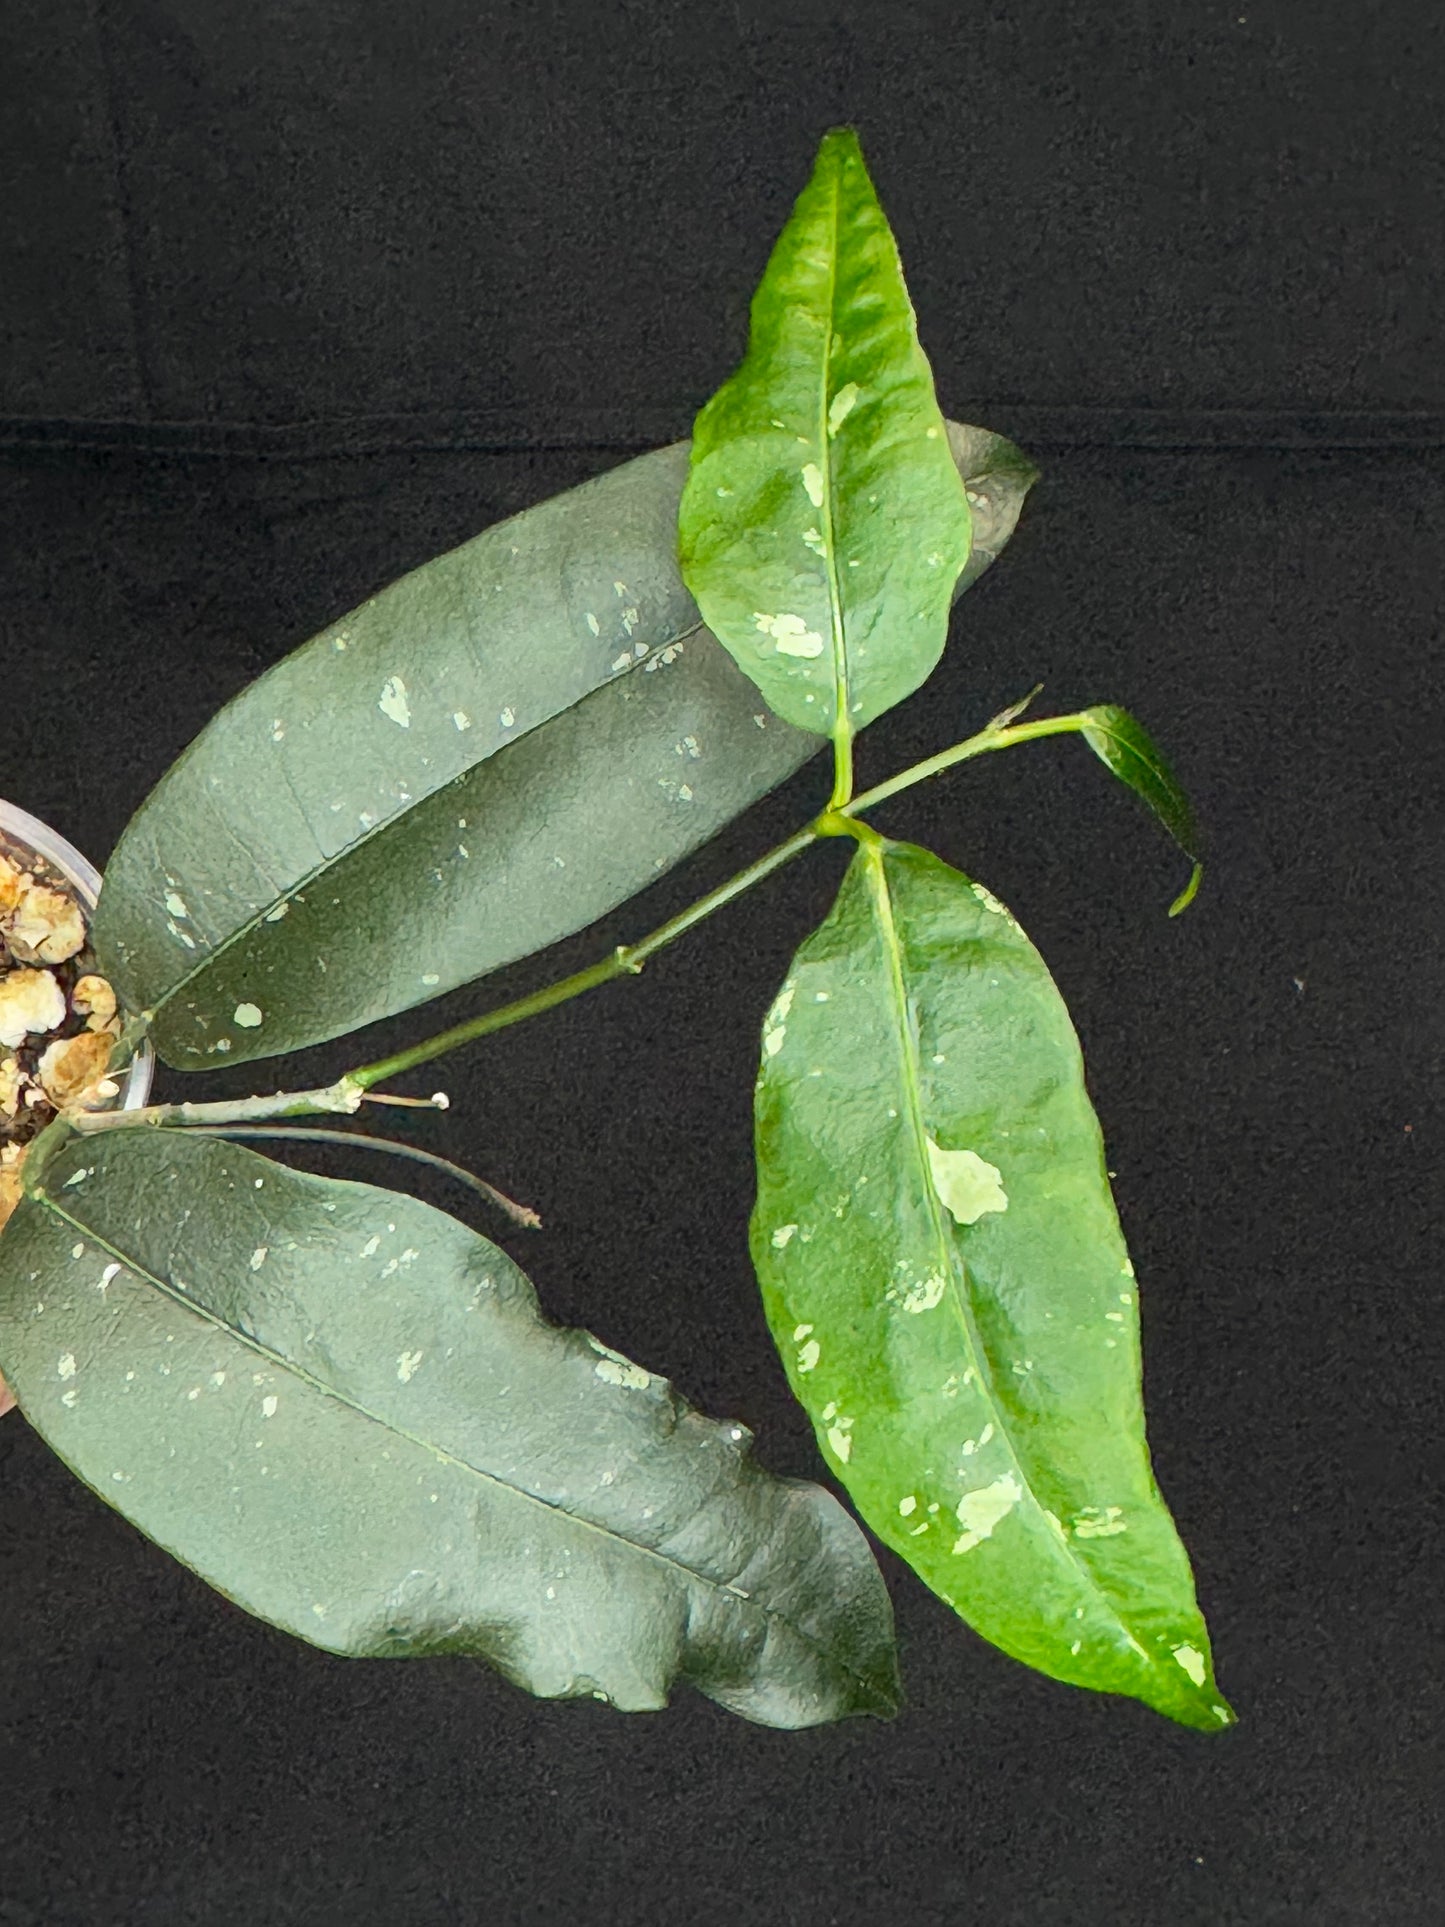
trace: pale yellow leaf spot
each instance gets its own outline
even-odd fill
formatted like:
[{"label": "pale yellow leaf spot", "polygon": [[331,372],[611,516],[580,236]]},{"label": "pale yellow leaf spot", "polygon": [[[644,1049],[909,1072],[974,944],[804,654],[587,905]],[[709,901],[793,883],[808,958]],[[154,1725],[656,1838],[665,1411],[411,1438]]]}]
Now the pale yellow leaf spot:
[{"label": "pale yellow leaf spot", "polygon": [[764,1023],[763,1046],[766,1055],[770,1058],[776,1056],[783,1046],[785,1039],[785,1021],[791,1010],[796,988],[789,982],[781,991],[769,1011]]},{"label": "pale yellow leaf spot", "polygon": [[797,614],[785,612],[774,615],[755,611],[754,622],[759,631],[771,637],[779,653],[797,658],[812,659],[823,654],[824,644],[820,633],[808,629],[804,619]]},{"label": "pale yellow leaf spot", "polygon": [[942,1301],[946,1287],[946,1280],[942,1273],[936,1272],[910,1287],[901,1299],[901,1308],[905,1313],[916,1314],[935,1308]]},{"label": "pale yellow leaf spot", "polygon": [[989,1485],[966,1494],[956,1508],[957,1517],[964,1530],[952,1547],[955,1554],[967,1553],[989,1536],[1023,1496],[1022,1488],[1012,1475],[1006,1474]]},{"label": "pale yellow leaf spot", "polygon": [[411,717],[405,682],[398,676],[392,676],[386,680],[377,706],[386,717],[402,728],[409,728]]},{"label": "pale yellow leaf spot", "polygon": [[1191,1645],[1182,1644],[1172,1649],[1174,1659],[1196,1686],[1202,1686],[1206,1675],[1205,1661],[1201,1653]]},{"label": "pale yellow leaf spot", "polygon": [[620,1356],[609,1355],[598,1359],[594,1367],[595,1375],[606,1382],[628,1389],[645,1389],[651,1382],[651,1373]]},{"label": "pale yellow leaf spot", "polygon": [[836,436],[843,422],[851,411],[859,396],[858,384],[850,382],[838,390],[830,406],[828,414],[828,432],[830,437]]},{"label": "pale yellow leaf spot", "polygon": [[1016,931],[1020,928],[1012,914],[1003,903],[981,884],[974,882],[969,886],[976,899],[990,912],[1001,917]]},{"label": "pale yellow leaf spot", "polygon": [[945,1150],[929,1136],[926,1141],[931,1180],[938,1195],[957,1222],[970,1226],[985,1214],[1006,1211],[1008,1204],[999,1169],[970,1150]]},{"label": "pale yellow leaf spot", "polygon": [[1073,1528],[1076,1537],[1087,1539],[1114,1536],[1127,1530],[1127,1523],[1122,1516],[1122,1509],[1117,1506],[1084,1508],[1075,1518]]}]

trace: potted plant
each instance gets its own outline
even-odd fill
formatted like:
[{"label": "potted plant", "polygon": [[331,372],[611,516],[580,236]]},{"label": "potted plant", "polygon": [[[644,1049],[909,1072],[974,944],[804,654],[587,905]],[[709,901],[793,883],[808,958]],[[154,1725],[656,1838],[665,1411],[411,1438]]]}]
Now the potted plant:
[{"label": "potted plant", "polygon": [[120,1011],[105,1075],[150,1049],[181,1073],[259,1060],[334,1039],[524,958],[623,902],[826,746],[834,772],[825,807],[726,884],[592,966],[309,1090],[109,1109],[66,1105],[24,1151],[21,1199],[0,1237],[0,1364],[30,1420],[104,1499],[247,1609],[333,1652],[380,1656],[470,1653],[534,1692],[653,1709],[680,1677],[747,1718],[784,1727],[893,1708],[898,1685],[887,1594],[863,1533],[829,1492],[764,1473],[743,1427],[703,1419],[661,1378],[592,1337],[548,1325],[523,1272],[498,1243],[404,1193],[305,1175],[237,1140],[323,1133],[370,1105],[444,1102],[394,1087],[424,1064],[625,975],[829,838],[854,846],[838,901],[780,985],[760,1038],[753,1257],[777,1346],[829,1470],[873,1531],[987,1639],[1061,1681],[1131,1695],[1202,1731],[1229,1725],[1185,1556],[1150,1471],[1140,1398],[1136,1282],[1117,1221],[1074,1032],[1042,958],[986,886],[871,827],[873,807],[959,764],[1056,734],[1078,735],[1165,823],[1200,874],[1190,809],[1144,728],[1114,706],[1034,718],[1021,703],[862,794],[853,782],[854,735],[925,681],[944,647],[951,605],[1006,543],[1035,472],[1016,448],[941,415],[892,240],[852,133],[830,133],[755,296],[747,360],[700,414],[691,444],[655,451],[481,535],[354,609],[242,692],[191,745],[134,817],[108,867],[90,941]]},{"label": "potted plant", "polygon": [[[148,1045],[138,1045],[122,1075],[110,1076],[111,1049],[120,1028],[113,989],[97,970],[88,934],[102,879],[91,863],[51,827],[0,798],[0,1229],[20,1202],[22,1165],[28,1146],[58,1114],[85,1109],[136,1108],[144,1104],[151,1085],[154,1057]],[[0,1417],[13,1408],[14,1396],[0,1377]]]}]

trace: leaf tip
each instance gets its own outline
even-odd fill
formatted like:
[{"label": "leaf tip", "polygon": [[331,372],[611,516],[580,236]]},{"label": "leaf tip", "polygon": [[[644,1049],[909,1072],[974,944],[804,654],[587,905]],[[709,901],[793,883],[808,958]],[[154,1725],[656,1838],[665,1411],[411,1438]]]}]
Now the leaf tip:
[{"label": "leaf tip", "polygon": [[1238,1716],[1221,1694],[1211,1677],[1206,1689],[1190,1707],[1187,1714],[1170,1708],[1168,1716],[1197,1732],[1208,1734],[1222,1733],[1239,1724]]},{"label": "leaf tip", "polygon": [[824,133],[819,148],[819,158],[835,153],[845,157],[855,158],[861,161],[861,146],[856,128],[846,123],[833,126]]},{"label": "leaf tip", "polygon": [[1189,880],[1185,887],[1171,904],[1168,913],[1170,918],[1177,917],[1193,903],[1200,887],[1204,867],[1201,861],[1196,860]]},{"label": "leaf tip", "polygon": [[868,1715],[882,1720],[893,1720],[902,1709],[902,1693],[900,1680],[895,1672],[890,1678],[874,1683],[871,1697],[862,1710]]}]

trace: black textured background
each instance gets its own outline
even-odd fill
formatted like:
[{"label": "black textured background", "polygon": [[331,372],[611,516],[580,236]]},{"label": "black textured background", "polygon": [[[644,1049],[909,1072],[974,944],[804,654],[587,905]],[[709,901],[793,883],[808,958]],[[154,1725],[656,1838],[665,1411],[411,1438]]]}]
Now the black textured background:
[{"label": "black textured background", "polygon": [[[1410,1927],[1438,1918],[1426,1848],[1438,1689],[1440,1022],[1442,360],[1445,37],[1435,3],[1083,0],[566,6],[514,0],[5,0],[0,10],[0,789],[102,860],[150,784],[223,698],[369,590],[487,524],[686,426],[741,353],[748,295],[825,126],[855,121],[898,235],[946,410],[1016,436],[1046,471],[1007,557],[963,605],[943,672],[862,746],[865,781],[958,736],[1041,678],[1050,707],[1108,698],[1134,707],[1171,749],[1207,823],[1213,860],[1197,907],[1168,923],[1179,862],[1078,744],[1043,744],[959,773],[895,805],[888,821],[989,882],[1051,960],[1082,1033],[1140,1278],[1155,1464],[1190,1549],[1238,1728],[1212,1740],[1032,1675],[979,1642],[889,1556],[909,1701],[899,1719],[787,1736],[746,1727],[685,1690],[664,1716],[538,1704],[465,1665],[341,1663],[245,1620],[78,1487],[15,1415],[0,1425],[0,1923],[660,1923],[1034,1927]],[[838,860],[825,851],[622,985],[475,1049],[446,1073],[455,1108],[417,1130],[542,1208],[549,1230],[519,1247],[553,1316],[586,1323],[718,1413],[746,1418],[774,1468],[825,1477],[768,1343],[744,1249],[755,1031],[792,947],[826,908]],[[815,768],[602,928],[444,1008],[455,1016],[639,934],[794,825],[822,794]]]}]

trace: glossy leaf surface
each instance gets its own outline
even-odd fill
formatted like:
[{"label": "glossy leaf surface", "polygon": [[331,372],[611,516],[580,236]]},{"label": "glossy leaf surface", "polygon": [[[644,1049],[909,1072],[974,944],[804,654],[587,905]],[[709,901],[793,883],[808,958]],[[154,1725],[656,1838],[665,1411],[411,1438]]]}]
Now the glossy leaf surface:
[{"label": "glossy leaf surface", "polygon": [[829,133],[754,297],[748,357],[698,417],[680,520],[683,574],[712,630],[762,691],[771,709],[797,727],[835,736],[851,735],[918,687],[936,665],[946,639],[951,593],[970,552],[970,502],[954,466],[893,239],[851,130]]},{"label": "glossy leaf surface", "polygon": [[[128,1009],[154,1011],[152,1038],[165,1061],[183,1070],[259,1058],[310,1045],[428,1000],[578,930],[653,880],[814,755],[818,742],[765,713],[756,691],[704,629],[676,568],[676,519],[688,451],[682,443],[644,456],[500,525],[388,587],[242,691],[196,739],[134,816],[108,867],[93,939]],[[1014,447],[985,431],[952,425],[952,441],[990,524],[986,561],[1007,541],[1033,472]]]},{"label": "glossy leaf surface", "polygon": [[1193,864],[1191,879],[1170,908],[1170,915],[1177,915],[1194,899],[1202,876],[1198,831],[1190,803],[1167,762],[1148,732],[1129,711],[1114,705],[1099,705],[1080,713],[1086,718],[1081,734],[1106,766],[1141,798]]},{"label": "glossy leaf surface", "polygon": [[1043,961],[1009,914],[985,891],[919,848],[881,843],[859,849],[831,916],[802,947],[766,1023],[757,1100],[758,1197],[751,1238],[768,1317],[790,1377],[831,1465],[871,1527],[980,1633],[1014,1656],[1062,1681],[1135,1696],[1183,1723],[1214,1731],[1232,1718],[1217,1688],[1185,1553],[1152,1477],[1143,1428],[1136,1284],[1112,1200],[1076,1037]]},{"label": "glossy leaf surface", "polygon": [[30,1423],[101,1497],[245,1609],[331,1652],[368,1656],[474,1655],[540,1696],[599,1696],[628,1711],[661,1707],[678,1676],[749,1719],[788,1728],[892,1706],[896,1686],[888,1598],[862,1533],[819,1487],[772,1478],[753,1461],[746,1431],[700,1417],[666,1383],[586,1335],[547,1324],[526,1278],[499,1248],[445,1214],[404,1195],[298,1173],[236,1146],[184,1132],[125,1130],[61,1142],[28,1178],[32,1189],[0,1239],[0,1361]]}]

